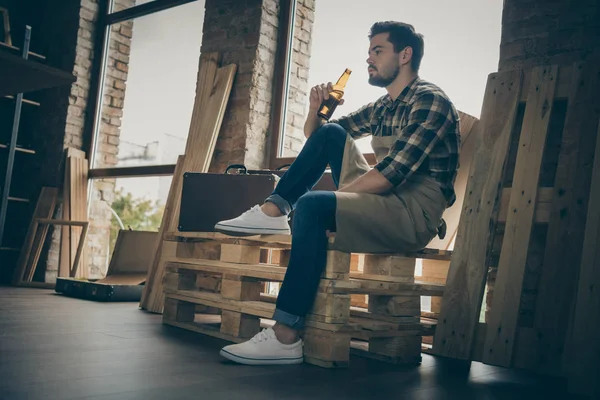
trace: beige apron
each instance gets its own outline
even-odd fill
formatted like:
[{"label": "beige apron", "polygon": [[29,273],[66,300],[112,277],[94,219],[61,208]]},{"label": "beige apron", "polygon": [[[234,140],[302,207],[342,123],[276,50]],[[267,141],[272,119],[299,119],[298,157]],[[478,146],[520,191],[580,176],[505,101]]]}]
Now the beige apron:
[{"label": "beige apron", "polygon": [[[362,193],[351,193],[335,192],[337,201],[335,242],[332,247],[340,251],[362,253],[392,253],[421,250],[437,235],[437,229],[446,206],[446,200],[437,182],[428,175],[421,174],[412,177],[406,182],[389,193],[381,195]],[[346,139],[340,179],[340,188],[350,183],[360,176],[369,171],[370,167],[353,139],[348,135]],[[396,140],[397,136],[372,136],[372,145],[377,161],[383,160]]]}]

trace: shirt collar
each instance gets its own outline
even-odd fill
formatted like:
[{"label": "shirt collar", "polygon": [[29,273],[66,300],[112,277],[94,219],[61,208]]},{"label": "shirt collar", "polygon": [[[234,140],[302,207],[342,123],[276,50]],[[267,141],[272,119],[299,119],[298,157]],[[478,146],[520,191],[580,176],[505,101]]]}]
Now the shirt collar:
[{"label": "shirt collar", "polygon": [[421,80],[418,76],[407,85],[396,99],[397,100],[393,101],[392,100],[389,94],[385,94],[382,104],[389,109],[393,109],[400,103],[409,103],[410,100],[414,95]]}]

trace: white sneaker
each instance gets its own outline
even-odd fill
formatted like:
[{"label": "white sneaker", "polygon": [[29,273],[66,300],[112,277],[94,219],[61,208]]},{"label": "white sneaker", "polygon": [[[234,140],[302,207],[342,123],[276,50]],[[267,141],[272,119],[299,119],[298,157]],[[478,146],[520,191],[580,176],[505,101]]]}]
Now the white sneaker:
[{"label": "white sneaker", "polygon": [[220,351],[221,356],[238,363],[250,365],[280,365],[299,364],[303,362],[303,342],[300,338],[296,343],[289,345],[281,343],[277,338],[272,328],[267,328],[258,333],[251,339],[245,342],[226,346]]},{"label": "white sneaker", "polygon": [[236,218],[218,222],[215,226],[215,230],[221,232],[228,234],[235,234],[264,235],[275,234],[290,235],[291,231],[288,222],[288,216],[271,217],[262,212],[259,205],[256,205]]}]

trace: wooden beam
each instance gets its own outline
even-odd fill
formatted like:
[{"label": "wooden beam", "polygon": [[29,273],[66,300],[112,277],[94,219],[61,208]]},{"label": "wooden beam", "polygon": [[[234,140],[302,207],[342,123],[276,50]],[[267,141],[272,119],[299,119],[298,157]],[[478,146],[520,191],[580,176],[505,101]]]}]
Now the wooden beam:
[{"label": "wooden beam", "polygon": [[568,323],[571,319],[577,291],[577,280],[581,261],[586,223],[590,223],[588,212],[594,212],[589,193],[592,182],[592,165],[598,155],[594,156],[596,134],[600,117],[600,101],[597,96],[600,85],[600,59],[595,62],[577,63],[570,80],[571,91],[568,101],[555,181],[555,189],[551,200],[547,238],[536,303],[534,326],[537,340],[532,344],[535,350],[529,360],[532,368],[543,373],[555,373],[562,370],[562,360],[565,354],[565,341]]},{"label": "wooden beam", "polygon": [[600,341],[598,341],[598,332],[600,332],[600,296],[597,291],[600,286],[600,121],[596,137],[595,152],[589,199],[583,246],[572,329],[568,337],[565,355],[567,356],[564,364],[567,375],[570,392],[596,398],[600,397]]},{"label": "wooden beam", "polygon": [[481,124],[482,134],[478,137],[475,156],[471,166],[464,204],[458,229],[455,250],[452,258],[440,316],[434,339],[433,352],[437,355],[470,360],[475,330],[478,323],[482,297],[487,275],[487,263],[491,249],[491,233],[495,226],[501,194],[501,184],[504,180],[505,162],[508,152],[520,95],[523,71],[516,70],[489,74],[482,110]]},{"label": "wooden beam", "polygon": [[558,67],[541,66],[534,68],[533,78],[529,87],[529,92],[520,139],[505,231],[499,263],[483,356],[483,362],[507,367],[511,364],[515,341],[523,281],[538,189],[538,184],[546,140],[548,133],[558,71]]}]

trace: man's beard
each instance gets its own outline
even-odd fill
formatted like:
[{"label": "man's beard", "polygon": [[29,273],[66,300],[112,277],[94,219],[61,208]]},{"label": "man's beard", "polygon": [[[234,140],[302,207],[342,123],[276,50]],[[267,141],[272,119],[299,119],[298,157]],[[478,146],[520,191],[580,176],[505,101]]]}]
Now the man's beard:
[{"label": "man's beard", "polygon": [[386,87],[390,85],[397,77],[399,74],[400,70],[399,65],[396,65],[394,70],[392,74],[391,75],[386,77],[381,75],[369,77],[368,83],[372,85],[378,87]]}]

